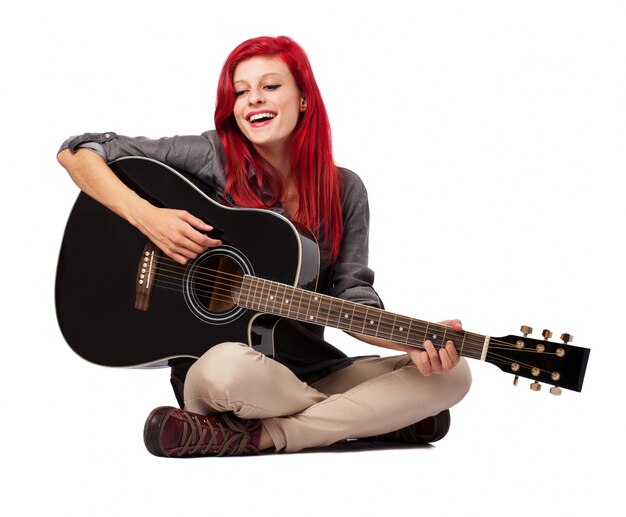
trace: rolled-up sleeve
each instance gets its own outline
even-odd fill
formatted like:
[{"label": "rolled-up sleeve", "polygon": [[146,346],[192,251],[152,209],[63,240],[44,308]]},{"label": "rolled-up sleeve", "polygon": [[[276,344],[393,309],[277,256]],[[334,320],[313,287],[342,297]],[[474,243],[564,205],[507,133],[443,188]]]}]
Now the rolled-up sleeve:
[{"label": "rolled-up sleeve", "polygon": [[130,156],[137,156],[150,158],[197,176],[213,184],[217,183],[223,188],[224,178],[223,172],[224,166],[223,148],[215,131],[208,131],[199,135],[189,135],[166,137],[155,139],[144,137],[131,137],[119,135],[114,132],[96,133],[87,133],[69,138],[61,146],[60,151],[66,148],[75,153],[79,148],[87,148],[96,152],[107,162],[112,162],[120,158]]},{"label": "rolled-up sleeve", "polygon": [[344,169],[344,197],[343,206],[344,228],[341,249],[337,260],[331,269],[330,288],[330,295],[358,303],[383,308],[383,302],[373,287],[374,279],[374,271],[368,267],[369,241],[369,207],[367,193],[365,187],[357,175]]}]

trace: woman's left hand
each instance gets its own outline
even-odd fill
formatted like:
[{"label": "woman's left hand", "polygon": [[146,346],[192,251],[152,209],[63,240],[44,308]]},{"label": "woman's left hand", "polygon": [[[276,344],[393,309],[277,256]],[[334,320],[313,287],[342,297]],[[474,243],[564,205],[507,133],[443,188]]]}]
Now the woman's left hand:
[{"label": "woman's left hand", "polygon": [[[422,375],[427,376],[434,374],[440,374],[448,372],[459,363],[460,357],[452,341],[447,341],[444,347],[437,351],[430,340],[424,341],[424,350],[414,348],[406,345],[405,349]],[[459,319],[441,321],[440,324],[450,327],[456,331],[462,331],[462,326]]]}]

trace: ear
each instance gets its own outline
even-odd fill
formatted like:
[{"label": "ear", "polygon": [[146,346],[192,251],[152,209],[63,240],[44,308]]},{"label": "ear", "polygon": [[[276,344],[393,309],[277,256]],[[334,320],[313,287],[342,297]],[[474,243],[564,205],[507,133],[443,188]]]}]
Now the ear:
[{"label": "ear", "polygon": [[303,97],[301,97],[300,107],[300,111],[302,112],[306,111],[307,107],[307,103],[305,98]]}]

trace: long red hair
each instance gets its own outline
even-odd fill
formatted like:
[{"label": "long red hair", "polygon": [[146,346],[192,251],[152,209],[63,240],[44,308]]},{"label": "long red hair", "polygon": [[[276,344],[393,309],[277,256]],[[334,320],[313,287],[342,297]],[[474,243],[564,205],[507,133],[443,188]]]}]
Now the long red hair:
[{"label": "long red hair", "polygon": [[[336,260],[339,251],[343,229],[341,205],[341,181],[339,171],[333,160],[330,125],[327,112],[306,53],[296,42],[285,36],[275,37],[260,37],[247,40],[235,48],[225,61],[219,80],[215,114],[215,126],[225,150],[227,183],[226,190],[238,205],[256,208],[270,208],[281,199],[283,184],[280,174],[258,154],[251,143],[239,130],[233,114],[236,97],[233,82],[234,69],[244,60],[259,56],[278,57],[288,66],[307,104],[307,108],[301,115],[294,132],[291,154],[291,163],[294,182],[299,196],[299,208],[296,214],[292,214],[294,220],[308,227],[317,234],[323,231],[323,237],[330,251],[331,260]],[[256,173],[256,185],[248,172],[251,167]],[[261,196],[265,190],[272,194],[268,200]]]}]

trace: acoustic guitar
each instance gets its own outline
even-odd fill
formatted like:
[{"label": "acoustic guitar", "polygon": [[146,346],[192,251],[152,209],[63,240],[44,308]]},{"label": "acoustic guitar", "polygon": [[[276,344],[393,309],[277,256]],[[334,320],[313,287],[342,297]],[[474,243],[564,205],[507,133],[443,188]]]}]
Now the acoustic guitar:
[{"label": "acoustic guitar", "polygon": [[[150,367],[167,365],[172,358],[198,358],[211,346],[226,341],[241,341],[278,360],[294,343],[280,343],[274,330],[285,320],[329,327],[382,338],[418,348],[429,338],[438,349],[451,339],[461,356],[491,363],[507,373],[532,379],[531,388],[538,390],[542,381],[552,385],[551,392],[559,395],[561,388],[581,392],[590,350],[570,345],[572,335],[562,334],[561,343],[550,341],[551,333],[544,330],[544,339],[529,338],[530,327],[522,327],[522,336],[493,337],[451,328],[317,293],[320,258],[318,244],[310,232],[271,210],[227,207],[215,201],[208,185],[188,174],[148,158],[127,157],[109,164],[116,175],[137,193],[157,206],[187,210],[215,228],[211,236],[221,239],[224,245],[209,249],[183,266],[167,257],[137,229],[85,194],[80,192],[67,222],[58,261],[55,292],[57,316],[65,340],[78,355],[93,363],[114,367]],[[297,339],[297,347],[307,348],[306,339]]]}]

